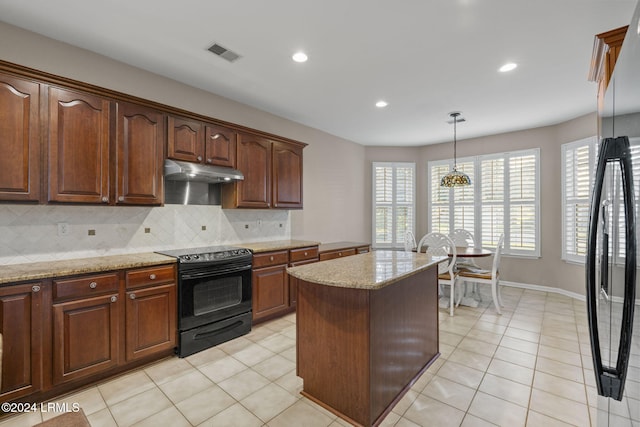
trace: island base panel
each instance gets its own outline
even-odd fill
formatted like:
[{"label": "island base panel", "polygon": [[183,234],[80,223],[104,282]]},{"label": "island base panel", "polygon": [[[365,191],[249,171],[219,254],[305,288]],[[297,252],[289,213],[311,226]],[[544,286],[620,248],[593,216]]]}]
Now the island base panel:
[{"label": "island base panel", "polygon": [[415,381],[438,356],[438,302],[436,269],[432,267],[379,289],[372,290],[334,287],[298,280],[297,339],[297,373],[303,380],[303,394],[353,424],[366,426],[377,425]]}]

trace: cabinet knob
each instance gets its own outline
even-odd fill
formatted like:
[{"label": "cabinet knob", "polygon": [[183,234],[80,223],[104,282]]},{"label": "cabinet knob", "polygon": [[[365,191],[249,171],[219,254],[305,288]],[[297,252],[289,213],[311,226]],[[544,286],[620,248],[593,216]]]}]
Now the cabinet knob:
[{"label": "cabinet knob", "polygon": [[108,203],[109,200],[108,197],[104,196],[105,197],[102,197],[101,201],[104,203]]},{"label": "cabinet knob", "polygon": [[41,287],[39,285],[36,285],[32,286],[32,292],[34,292],[35,293],[40,291]]},{"label": "cabinet knob", "polygon": [[157,276],[155,275],[157,274],[152,274],[154,273],[150,274],[149,278],[151,279],[149,280],[155,280]]},{"label": "cabinet knob", "polygon": [[136,298],[135,293],[131,293],[130,295],[130,299],[133,300]]},{"label": "cabinet knob", "polygon": [[274,257],[272,256],[270,256],[270,261],[274,261]]},{"label": "cabinet knob", "polygon": [[341,256],[342,256],[342,252],[339,252],[338,255]]},{"label": "cabinet knob", "polygon": [[111,299],[110,299],[112,303],[116,302],[117,300],[117,296],[113,295],[115,296],[111,296]]},{"label": "cabinet knob", "polygon": [[202,161],[202,156],[197,156],[197,160],[200,161]]},{"label": "cabinet knob", "polygon": [[213,159],[211,158],[207,158],[206,161],[206,163],[211,164],[213,161]]},{"label": "cabinet knob", "polygon": [[124,201],[125,199],[125,197],[123,196],[119,196],[118,199],[120,202]]},{"label": "cabinet knob", "polygon": [[97,287],[97,283],[94,281],[95,282],[91,282],[89,285],[89,286],[91,289],[95,289]]},{"label": "cabinet knob", "polygon": [[304,256],[308,256],[308,252],[305,251],[304,254]]}]

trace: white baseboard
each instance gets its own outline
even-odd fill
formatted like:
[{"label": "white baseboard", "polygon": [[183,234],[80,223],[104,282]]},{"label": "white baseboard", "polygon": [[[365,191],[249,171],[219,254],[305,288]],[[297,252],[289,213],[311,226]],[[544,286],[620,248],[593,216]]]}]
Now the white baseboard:
[{"label": "white baseboard", "polygon": [[537,285],[515,282],[500,280],[500,285],[526,289],[544,292],[549,292],[559,294],[573,298],[582,301],[586,301],[586,296],[576,293],[553,287]]}]

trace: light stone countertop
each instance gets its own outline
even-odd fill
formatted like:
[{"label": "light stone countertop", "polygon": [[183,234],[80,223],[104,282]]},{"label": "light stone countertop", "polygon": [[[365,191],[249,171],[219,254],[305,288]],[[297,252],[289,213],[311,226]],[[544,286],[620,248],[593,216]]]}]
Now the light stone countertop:
[{"label": "light stone countertop", "polygon": [[158,265],[176,263],[176,258],[149,252],[86,258],[17,264],[0,266],[0,285],[6,283],[59,277],[80,274]]},{"label": "light stone countertop", "polygon": [[372,290],[384,287],[433,266],[448,258],[446,257],[436,257],[422,253],[387,250],[378,250],[367,253],[313,263],[301,266],[288,268],[287,272],[293,277],[310,282],[331,286],[349,288]]},{"label": "light stone countertop", "polygon": [[236,246],[249,249],[256,253],[267,252],[279,250],[286,250],[319,245],[320,243],[316,241],[294,240],[278,240],[276,241],[270,241],[250,243],[243,243],[232,246]]}]

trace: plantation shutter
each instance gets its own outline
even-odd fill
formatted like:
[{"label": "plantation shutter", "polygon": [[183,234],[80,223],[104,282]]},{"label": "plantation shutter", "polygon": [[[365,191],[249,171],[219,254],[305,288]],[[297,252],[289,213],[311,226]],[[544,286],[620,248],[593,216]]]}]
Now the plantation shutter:
[{"label": "plantation shutter", "polygon": [[373,243],[374,247],[403,247],[405,235],[409,231],[415,234],[415,163],[385,163],[373,162],[374,222]]}]

